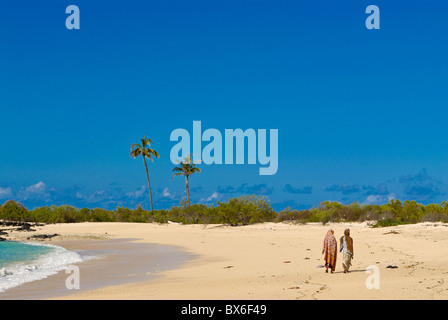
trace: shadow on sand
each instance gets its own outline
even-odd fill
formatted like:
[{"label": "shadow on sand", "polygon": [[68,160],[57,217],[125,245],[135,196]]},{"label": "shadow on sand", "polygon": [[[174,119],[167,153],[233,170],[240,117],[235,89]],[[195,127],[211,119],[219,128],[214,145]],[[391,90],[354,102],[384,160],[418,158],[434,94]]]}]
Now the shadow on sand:
[{"label": "shadow on sand", "polygon": [[[363,270],[351,270],[347,273],[365,272],[368,270],[365,269]],[[344,271],[338,271],[336,272],[336,271],[332,273],[334,274],[344,274]]]}]

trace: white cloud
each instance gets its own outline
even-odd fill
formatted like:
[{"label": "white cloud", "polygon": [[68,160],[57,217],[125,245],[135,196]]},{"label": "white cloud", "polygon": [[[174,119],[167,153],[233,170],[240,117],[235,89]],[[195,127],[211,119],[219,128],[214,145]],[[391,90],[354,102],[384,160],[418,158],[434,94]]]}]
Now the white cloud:
[{"label": "white cloud", "polygon": [[142,185],[141,187],[134,191],[126,193],[126,196],[133,199],[137,199],[141,198],[146,190],[146,189],[145,185]]},{"label": "white cloud", "polygon": [[37,184],[29,186],[30,187],[25,188],[25,192],[33,194],[40,194],[45,193],[46,188],[46,184],[41,181],[37,183]]},{"label": "white cloud", "polygon": [[167,189],[166,187],[163,191],[162,196],[165,197],[171,197],[172,195],[169,191],[168,187]]},{"label": "white cloud", "polygon": [[88,201],[93,202],[98,202],[98,201],[106,199],[108,196],[107,192],[103,190],[99,190],[101,191],[95,191],[89,195]]},{"label": "white cloud", "polygon": [[47,191],[47,187],[45,183],[41,181],[25,188],[21,188],[17,195],[17,198],[21,201],[32,199],[33,200],[49,200],[50,195]]},{"label": "white cloud", "polygon": [[214,201],[220,198],[221,194],[215,191],[212,195],[208,197],[205,201],[208,202]]},{"label": "white cloud", "polygon": [[6,188],[4,188],[0,187],[0,199],[11,198],[13,195],[12,191],[10,187]]},{"label": "white cloud", "polygon": [[392,193],[388,195],[370,195],[366,198],[365,202],[369,204],[382,204],[386,203],[395,198],[396,198],[396,195]]}]

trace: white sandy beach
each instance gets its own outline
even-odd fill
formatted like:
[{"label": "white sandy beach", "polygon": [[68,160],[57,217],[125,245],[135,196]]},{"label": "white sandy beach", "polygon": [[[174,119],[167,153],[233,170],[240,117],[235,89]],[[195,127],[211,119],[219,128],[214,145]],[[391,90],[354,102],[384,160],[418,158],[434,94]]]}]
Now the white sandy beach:
[{"label": "white sandy beach", "polygon": [[[110,239],[101,241],[116,241],[120,239],[133,239],[140,243],[157,244],[173,246],[193,255],[187,262],[174,269],[159,272],[158,277],[147,280],[66,294],[56,294],[53,299],[157,299],[168,300],[187,299],[222,300],[239,299],[243,300],[346,299],[448,299],[448,224],[430,223],[383,228],[372,228],[365,224],[306,224],[270,223],[236,227],[217,225],[142,224],[126,223],[81,223],[47,225],[39,228],[33,233],[13,233],[18,238],[28,237],[32,234],[50,234],[57,233],[62,236],[48,242],[69,241],[72,248],[82,249],[84,243],[97,239]],[[323,265],[322,247],[324,236],[329,228],[333,229],[338,240],[346,227],[351,229],[355,253],[351,272],[347,274],[342,273],[342,254],[339,254],[336,271],[333,275],[318,266]],[[368,289],[365,282],[373,274],[365,272],[371,266],[378,267],[379,289]],[[65,275],[43,280],[33,284],[35,288],[56,281],[65,281]],[[81,264],[80,269],[82,286],[90,271]]]}]

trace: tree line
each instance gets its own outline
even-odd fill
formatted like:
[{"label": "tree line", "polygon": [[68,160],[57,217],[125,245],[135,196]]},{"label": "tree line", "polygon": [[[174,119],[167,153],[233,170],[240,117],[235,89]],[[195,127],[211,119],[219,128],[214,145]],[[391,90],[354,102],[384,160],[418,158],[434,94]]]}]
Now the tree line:
[{"label": "tree line", "polygon": [[234,198],[211,205],[197,204],[190,204],[186,201],[168,210],[145,210],[140,206],[135,209],[130,209],[126,207],[119,207],[114,210],[108,210],[100,208],[84,208],[80,209],[67,205],[58,206],[54,205],[41,207],[29,210],[19,202],[9,200],[0,206],[0,220],[47,223],[114,222],[163,223],[175,222],[185,224],[223,224],[232,226],[268,222],[281,222],[304,223],[316,222],[325,224],[329,222],[352,222],[375,221],[375,227],[382,227],[422,222],[448,222],[448,200],[438,204],[432,204],[425,205],[409,200],[402,202],[396,199],[391,200],[386,204],[379,205],[354,203],[347,205],[336,202],[322,202],[316,207],[304,210],[298,210],[289,208],[276,212],[265,197],[251,195]]}]

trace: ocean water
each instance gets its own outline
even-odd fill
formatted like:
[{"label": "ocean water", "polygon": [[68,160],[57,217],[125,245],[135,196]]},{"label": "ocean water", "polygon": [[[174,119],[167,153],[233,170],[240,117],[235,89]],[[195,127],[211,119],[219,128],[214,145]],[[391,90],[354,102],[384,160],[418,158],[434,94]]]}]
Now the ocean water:
[{"label": "ocean water", "polygon": [[63,270],[68,266],[85,260],[81,255],[75,252],[67,250],[59,246],[44,244],[38,244],[29,242],[19,242],[5,241],[0,243],[0,293],[10,289],[21,285],[25,283],[43,279],[55,274]]}]

